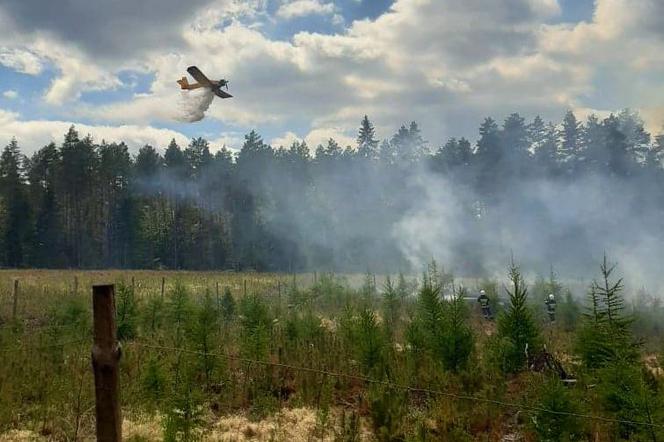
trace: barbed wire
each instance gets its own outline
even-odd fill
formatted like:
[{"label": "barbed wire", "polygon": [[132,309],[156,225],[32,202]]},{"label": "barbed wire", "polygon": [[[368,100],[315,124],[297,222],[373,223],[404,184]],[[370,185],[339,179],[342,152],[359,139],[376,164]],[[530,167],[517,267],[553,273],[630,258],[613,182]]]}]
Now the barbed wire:
[{"label": "barbed wire", "polygon": [[19,321],[14,323],[7,323],[0,325],[0,330],[12,330],[30,331],[34,330],[38,331],[48,329],[57,329],[68,328],[75,329],[77,325],[67,324],[33,324],[26,322]]},{"label": "barbed wire", "polygon": [[71,345],[78,344],[86,342],[91,342],[87,339],[81,339],[77,340],[67,341],[51,344],[43,345],[22,345],[17,348],[0,348],[0,353],[18,353],[26,351],[43,350],[47,349],[63,347]]},{"label": "barbed wire", "polygon": [[198,351],[182,348],[151,344],[132,340],[131,344],[146,348],[168,351],[173,351],[204,356],[216,356],[236,361],[281,368],[297,371],[321,374],[332,377],[350,379],[383,386],[408,392],[424,393],[456,399],[489,404],[512,408],[531,413],[540,412],[555,415],[566,416],[611,423],[635,425],[659,428],[664,428],[664,424],[613,418],[567,411],[552,410],[547,408],[527,405],[461,394],[435,389],[416,387],[400,384],[390,381],[376,379],[365,376],[314,368],[261,360],[223,353]]}]

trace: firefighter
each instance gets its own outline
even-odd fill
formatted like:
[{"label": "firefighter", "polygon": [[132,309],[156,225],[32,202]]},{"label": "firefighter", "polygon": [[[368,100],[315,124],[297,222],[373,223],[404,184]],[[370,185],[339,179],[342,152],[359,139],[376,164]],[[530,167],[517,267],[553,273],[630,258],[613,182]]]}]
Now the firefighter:
[{"label": "firefighter", "polygon": [[490,304],[490,300],[486,293],[484,289],[482,289],[478,298],[477,301],[480,304],[484,318],[488,320],[493,320]]},{"label": "firefighter", "polygon": [[547,299],[545,302],[546,307],[549,318],[551,322],[555,322],[556,303],[554,294],[549,294]]}]

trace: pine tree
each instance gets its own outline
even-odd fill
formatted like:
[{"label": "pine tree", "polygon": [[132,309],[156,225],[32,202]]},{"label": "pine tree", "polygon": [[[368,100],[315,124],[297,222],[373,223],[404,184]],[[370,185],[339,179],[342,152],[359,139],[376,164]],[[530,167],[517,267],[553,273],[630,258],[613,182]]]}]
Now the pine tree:
[{"label": "pine tree", "polygon": [[558,156],[561,163],[563,163],[567,173],[572,173],[574,170],[574,165],[580,158],[580,149],[581,127],[574,114],[571,110],[568,110],[563,119],[561,134],[561,140],[560,148],[558,152]]},{"label": "pine tree", "polygon": [[156,177],[160,171],[163,163],[163,159],[154,147],[147,144],[140,148],[135,160],[135,173],[139,180],[143,181],[147,184],[150,180]]},{"label": "pine tree", "polygon": [[502,146],[500,139],[500,135],[496,121],[489,117],[484,120],[480,127],[479,132],[480,135],[475,153],[475,162],[478,168],[477,180],[476,187],[480,195],[495,195],[502,184],[501,174],[496,173],[496,169],[504,158]]},{"label": "pine tree", "polygon": [[364,375],[382,377],[385,367],[385,350],[386,344],[384,336],[381,331],[374,312],[370,308],[365,308],[360,312],[356,335],[357,341],[358,357]]},{"label": "pine tree", "polygon": [[474,346],[474,341],[472,332],[467,322],[467,317],[468,313],[465,298],[468,292],[463,288],[453,290],[451,299],[445,303],[445,331],[442,355],[444,366],[451,371],[458,372],[465,368],[467,365]]},{"label": "pine tree", "polygon": [[204,173],[205,169],[211,165],[213,157],[209,149],[209,142],[201,137],[192,139],[189,145],[183,152],[187,167],[188,174],[192,177],[195,182],[201,179]]},{"label": "pine tree", "polygon": [[644,165],[651,141],[651,135],[644,128],[644,122],[638,112],[628,109],[624,109],[617,115],[618,127],[619,131],[626,136],[627,149],[630,155],[632,161],[640,165]]},{"label": "pine tree", "polygon": [[654,142],[646,152],[644,161],[644,165],[647,170],[656,171],[660,171],[662,170],[664,155],[664,134],[661,134],[656,137]]},{"label": "pine tree", "polygon": [[63,246],[68,265],[76,267],[101,265],[98,259],[100,255],[100,242],[102,235],[99,231],[100,223],[93,217],[97,214],[99,201],[97,192],[99,158],[93,140],[88,136],[81,139],[73,125],[65,136],[65,140],[60,149],[61,165],[58,169],[58,190],[57,194],[62,206],[64,232],[63,237]]},{"label": "pine tree", "polygon": [[213,372],[217,364],[216,356],[209,354],[213,351],[218,329],[219,313],[215,306],[215,302],[212,297],[210,291],[206,290],[202,303],[196,307],[195,314],[195,319],[191,336],[198,352],[199,350],[199,360],[200,370],[204,373],[205,386],[209,387],[212,381]]},{"label": "pine tree", "polygon": [[418,160],[421,155],[425,153],[425,146],[426,144],[421,135],[421,132],[417,123],[413,121],[410,123],[409,127],[402,125],[396,134],[391,139],[390,144],[395,153],[396,157],[406,162],[412,162]]},{"label": "pine tree", "polygon": [[375,128],[366,115],[365,115],[361,123],[357,140],[357,144],[358,148],[357,152],[360,157],[374,159],[377,155],[378,140],[375,137]]},{"label": "pine tree", "polygon": [[558,132],[554,124],[550,122],[541,126],[537,122],[537,127],[534,129],[535,121],[529,130],[536,133],[531,134],[531,144],[534,151],[534,160],[536,163],[546,175],[553,176],[557,175],[559,170],[559,159]]},{"label": "pine tree", "polygon": [[417,309],[414,317],[407,330],[406,337],[415,352],[429,352],[434,358],[438,358],[442,354],[443,339],[444,317],[442,305],[440,301],[440,289],[431,285],[428,278],[425,275],[423,286],[419,292],[417,302]]},{"label": "pine tree", "polygon": [[626,135],[621,132],[618,117],[611,115],[602,122],[604,130],[604,146],[607,157],[607,168],[609,173],[623,177],[631,174],[634,170],[635,162],[630,153]]},{"label": "pine tree", "polygon": [[533,120],[527,127],[528,144],[530,149],[534,152],[538,150],[542,145],[546,138],[547,129],[544,121],[538,114]]},{"label": "pine tree", "polygon": [[616,265],[609,265],[606,254],[600,267],[602,277],[600,281],[593,281],[589,293],[589,304],[584,315],[584,322],[577,336],[576,347],[586,367],[592,369],[602,367],[620,360],[633,361],[638,357],[637,346],[630,329],[633,319],[624,314],[624,300],[621,294],[624,285],[621,278],[614,282],[610,281]]},{"label": "pine tree", "polygon": [[3,247],[0,262],[7,266],[18,267],[27,264],[29,258],[28,253],[29,241],[31,236],[30,225],[30,209],[27,198],[26,185],[23,169],[24,160],[22,156],[16,139],[12,139],[4,149],[0,158],[0,195],[4,208],[4,228],[2,242]]},{"label": "pine tree", "polygon": [[513,263],[510,268],[509,277],[511,287],[505,289],[510,299],[510,304],[506,312],[498,318],[498,336],[511,344],[509,348],[504,354],[503,368],[508,372],[515,372],[524,369],[527,361],[526,354],[531,355],[538,351],[540,343],[539,332],[528,306],[528,291],[519,268]]},{"label": "pine tree", "polygon": [[395,333],[400,321],[401,300],[398,292],[389,275],[387,275],[383,288],[383,314],[386,333],[392,342]]},{"label": "pine tree", "polygon": [[396,151],[392,143],[387,140],[383,140],[380,146],[379,151],[379,156],[380,160],[383,165],[391,165],[394,163],[396,156]]},{"label": "pine tree", "polygon": [[473,152],[469,141],[464,138],[458,140],[455,138],[450,138],[444,146],[440,148],[433,158],[434,164],[437,164],[439,170],[443,172],[453,172],[455,169],[469,166],[472,160]]},{"label": "pine tree", "polygon": [[583,151],[583,156],[582,160],[578,161],[583,166],[585,171],[601,172],[606,170],[607,162],[604,146],[605,137],[604,132],[604,127],[595,114],[588,116],[585,124],[582,129]]},{"label": "pine tree", "polygon": [[57,267],[62,266],[61,245],[61,214],[57,199],[57,187],[58,169],[60,165],[60,156],[55,144],[51,143],[34,154],[29,163],[28,178],[30,189],[33,211],[35,215],[34,240],[32,246],[33,259],[32,264],[38,267]]},{"label": "pine tree", "polygon": [[523,118],[517,113],[512,113],[506,119],[503,125],[502,134],[502,141],[508,162],[507,166],[514,170],[520,171],[529,157],[528,129]]},{"label": "pine tree", "polygon": [[220,312],[222,317],[225,322],[229,323],[234,319],[237,309],[235,300],[229,288],[226,286],[220,305]]},{"label": "pine tree", "polygon": [[101,215],[100,223],[103,227],[101,242],[102,246],[102,254],[104,266],[117,267],[125,267],[130,264],[129,253],[134,237],[135,224],[130,185],[133,166],[127,146],[123,143],[118,144],[114,143],[108,144],[103,143],[99,148],[99,163],[97,177],[99,182],[98,189],[100,200],[104,202],[100,211]]}]

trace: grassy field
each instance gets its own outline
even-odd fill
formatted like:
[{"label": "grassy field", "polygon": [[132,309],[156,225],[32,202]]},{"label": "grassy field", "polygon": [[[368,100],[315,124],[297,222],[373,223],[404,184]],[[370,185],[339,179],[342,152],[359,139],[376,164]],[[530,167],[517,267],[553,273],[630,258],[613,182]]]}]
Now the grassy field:
[{"label": "grassy field", "polygon": [[[91,337],[91,284],[115,282],[118,332],[122,344],[121,393],[126,440],[486,440],[539,440],[552,428],[567,432],[567,440],[615,440],[621,429],[610,420],[620,415],[604,406],[600,392],[588,388],[596,382],[593,372],[584,372],[573,349],[579,313],[550,325],[535,300],[530,308],[540,341],[572,371],[580,375],[576,385],[564,387],[550,371],[506,370],[500,366],[505,350],[495,323],[483,320],[474,302],[429,301],[418,280],[397,277],[392,285],[370,275],[337,276],[324,274],[283,275],[252,273],[129,271],[66,271],[2,270],[0,280],[0,440],[88,440],[94,435],[94,391],[90,359]],[[494,299],[500,289],[493,281],[465,282],[485,287]],[[536,411],[541,408],[570,411],[585,417],[563,416]],[[437,283],[444,292],[452,293],[452,280],[443,278]],[[15,315],[12,280],[20,280]],[[533,285],[530,298],[538,299],[546,288]],[[637,421],[645,419],[635,411],[630,419]],[[631,434],[649,434],[638,426]],[[590,415],[604,417],[610,421],[591,419]],[[433,343],[439,340],[443,346],[440,352]],[[449,348],[449,335],[456,337]]]}]

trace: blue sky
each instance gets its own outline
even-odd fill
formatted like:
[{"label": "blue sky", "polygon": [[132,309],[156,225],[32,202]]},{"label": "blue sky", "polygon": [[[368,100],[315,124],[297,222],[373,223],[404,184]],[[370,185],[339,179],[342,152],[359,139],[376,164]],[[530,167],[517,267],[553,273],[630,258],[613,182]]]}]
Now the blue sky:
[{"label": "blue sky", "polygon": [[[193,0],[187,9],[174,0],[146,0],[144,7],[156,13],[143,21],[130,0],[110,2],[95,10],[83,0],[62,0],[62,19],[39,12],[39,0],[7,0],[0,8],[0,23],[10,29],[0,39],[0,143],[16,135],[25,151],[33,151],[58,135],[60,129],[74,123],[98,139],[125,137],[133,150],[147,142],[162,147],[173,136],[183,143],[192,136],[206,136],[217,146],[240,147],[243,133],[255,128],[275,146],[301,138],[314,145],[333,137],[343,144],[352,144],[358,122],[365,113],[375,122],[380,136],[387,139],[402,124],[417,120],[434,148],[452,136],[474,137],[481,118],[490,115],[500,120],[515,110],[530,119],[538,114],[555,121],[569,108],[583,117],[592,112],[603,115],[627,106],[639,110],[650,129],[656,132],[664,122],[663,104],[664,40],[660,0],[394,0]],[[175,81],[189,64],[198,64],[211,77],[228,77],[235,99],[213,101],[202,122],[182,123],[178,113],[191,104],[188,94],[179,92]],[[86,20],[84,25],[72,32],[76,19]]]}]

